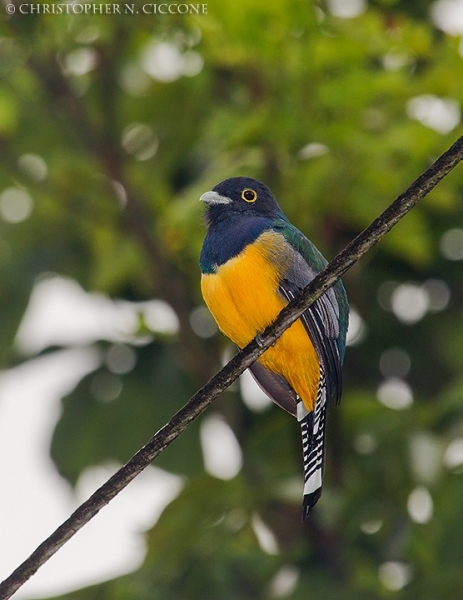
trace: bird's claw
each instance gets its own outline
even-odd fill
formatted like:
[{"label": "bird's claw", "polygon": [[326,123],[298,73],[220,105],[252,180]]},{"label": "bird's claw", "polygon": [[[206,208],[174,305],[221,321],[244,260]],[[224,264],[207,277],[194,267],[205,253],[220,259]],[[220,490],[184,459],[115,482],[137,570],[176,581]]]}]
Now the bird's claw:
[{"label": "bird's claw", "polygon": [[264,340],[262,335],[261,334],[257,334],[255,339],[257,344],[261,349],[264,345]]}]

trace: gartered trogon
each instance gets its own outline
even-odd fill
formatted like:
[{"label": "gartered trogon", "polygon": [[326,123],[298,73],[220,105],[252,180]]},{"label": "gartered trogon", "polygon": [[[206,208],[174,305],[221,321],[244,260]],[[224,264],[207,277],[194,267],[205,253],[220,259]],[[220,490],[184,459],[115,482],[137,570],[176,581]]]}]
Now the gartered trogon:
[{"label": "gartered trogon", "polygon": [[[222,332],[242,349],[274,320],[282,308],[324,268],[327,262],[313,244],[286,218],[268,187],[256,180],[246,177],[235,177],[223,181],[200,197],[207,206],[206,218],[208,229],[201,252],[200,263],[202,273],[201,286],[203,297]],[[339,280],[305,312],[250,368],[255,380],[273,401],[298,419],[302,429],[304,480],[303,519],[321,496],[324,459],[325,415],[330,399],[340,400],[342,383],[341,366],[343,361],[348,320],[348,303],[343,285]]]}]

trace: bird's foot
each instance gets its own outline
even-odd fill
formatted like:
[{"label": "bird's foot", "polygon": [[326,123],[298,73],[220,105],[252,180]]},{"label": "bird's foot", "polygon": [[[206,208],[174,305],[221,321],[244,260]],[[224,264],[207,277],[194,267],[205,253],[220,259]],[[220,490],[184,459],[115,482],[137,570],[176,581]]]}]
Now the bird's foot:
[{"label": "bird's foot", "polygon": [[257,344],[261,349],[264,345],[264,340],[262,335],[261,334],[257,334],[255,338]]}]

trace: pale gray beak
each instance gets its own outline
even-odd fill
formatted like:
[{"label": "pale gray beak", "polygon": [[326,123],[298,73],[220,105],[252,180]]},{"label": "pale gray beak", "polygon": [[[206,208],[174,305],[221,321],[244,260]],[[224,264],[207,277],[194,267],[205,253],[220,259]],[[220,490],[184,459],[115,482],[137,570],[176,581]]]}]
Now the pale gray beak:
[{"label": "pale gray beak", "polygon": [[200,197],[200,201],[204,202],[208,205],[211,206],[219,204],[228,204],[232,202],[230,198],[222,196],[216,192],[212,191],[207,191]]}]

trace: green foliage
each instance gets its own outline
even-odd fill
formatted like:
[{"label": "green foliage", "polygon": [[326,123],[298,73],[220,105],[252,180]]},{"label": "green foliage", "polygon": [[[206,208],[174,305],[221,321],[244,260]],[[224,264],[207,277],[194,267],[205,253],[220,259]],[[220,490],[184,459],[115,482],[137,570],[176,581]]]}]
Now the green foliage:
[{"label": "green foliage", "polygon": [[[25,191],[34,199],[32,216],[18,223],[0,219],[0,362],[4,369],[26,359],[12,343],[37,277],[50,272],[76,279],[86,290],[134,302],[160,298],[173,307],[181,324],[177,335],[153,337],[143,322],[132,342],[137,360],[132,372],[115,376],[104,366],[85,377],[63,403],[63,410],[50,450],[59,472],[74,484],[85,468],[111,460],[126,461],[217,368],[226,343],[219,334],[204,340],[191,328],[190,314],[200,301],[198,257],[204,230],[198,196],[222,179],[239,174],[258,177],[270,185],[288,217],[330,258],[408,186],[457,136],[455,129],[441,133],[408,116],[409,100],[426,94],[463,103],[463,64],[457,41],[435,29],[428,16],[430,2],[372,0],[361,15],[344,20],[331,15],[325,3],[237,0],[210,4],[205,15],[15,15],[0,24],[0,193],[9,187]],[[263,414],[250,413],[236,393],[225,393],[214,407],[231,425],[243,451],[244,465],[239,475],[226,483],[204,473],[196,423],[159,458],[158,465],[187,477],[187,484],[147,535],[148,551],[144,564],[135,573],[62,597],[68,600],[161,600],[178,599],[243,600],[276,597],[274,578],[289,565],[298,576],[287,598],[454,600],[463,588],[462,520],[463,474],[442,461],[450,441],[463,436],[463,354],[461,262],[447,260],[439,250],[443,234],[452,228],[463,228],[461,168],[457,169],[344,278],[349,298],[367,326],[364,340],[347,349],[343,402],[329,413],[326,483],[323,496],[307,523],[300,523],[301,460],[298,425],[276,407]],[[447,283],[451,301],[406,324],[391,310],[391,291],[407,281],[420,285],[435,278]],[[413,392],[413,403],[399,411],[378,401],[376,391],[387,375],[405,379]],[[411,371],[379,370],[380,358],[391,348],[401,348],[410,359]],[[425,489],[433,500],[433,513],[421,523],[410,509],[411,493]],[[255,531],[256,514],[275,534],[280,552],[273,556],[261,549]],[[23,155],[36,155],[46,164],[46,175],[28,165]],[[163,43],[175,70],[161,76],[169,59],[152,59]],[[391,564],[407,575],[401,585],[386,575]],[[113,397],[106,392],[114,385],[122,387]],[[109,345],[103,339],[97,346],[106,354]]]},{"label": "green foliage", "polygon": [[[137,350],[137,368],[119,378],[103,367],[85,377],[71,394],[63,402],[63,415],[55,430],[51,452],[61,473],[74,484],[83,468],[115,459],[123,463],[159,429],[180,406],[173,404],[172,399],[189,398],[195,390],[185,374],[175,363],[169,345],[154,342]],[[179,474],[191,475],[198,471],[202,465],[197,427],[194,423],[187,430],[178,444],[173,445],[159,458],[158,465]],[[123,388],[112,402],[112,387],[120,384]]]}]

